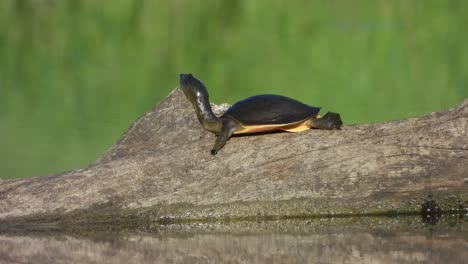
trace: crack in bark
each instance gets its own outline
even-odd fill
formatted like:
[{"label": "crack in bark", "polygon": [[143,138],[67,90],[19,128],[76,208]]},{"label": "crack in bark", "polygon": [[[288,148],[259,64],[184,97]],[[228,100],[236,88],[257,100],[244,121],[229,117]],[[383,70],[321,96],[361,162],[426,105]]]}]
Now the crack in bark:
[{"label": "crack in bark", "polygon": [[468,148],[451,147],[447,147],[431,146],[421,145],[417,145],[401,146],[400,144],[400,147],[405,147],[410,148],[408,147],[423,148],[427,148],[443,150],[452,151],[468,151]]}]

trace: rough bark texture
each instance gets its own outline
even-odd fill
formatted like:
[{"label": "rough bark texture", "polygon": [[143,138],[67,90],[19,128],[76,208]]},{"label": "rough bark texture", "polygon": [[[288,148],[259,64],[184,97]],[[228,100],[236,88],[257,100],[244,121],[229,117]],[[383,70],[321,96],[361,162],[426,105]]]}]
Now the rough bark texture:
[{"label": "rough bark texture", "polygon": [[[455,108],[421,117],[389,122],[363,125],[346,125],[339,131],[312,130],[299,133],[277,133],[231,138],[217,156],[210,156],[209,151],[216,137],[201,127],[190,104],[178,88],[164,100],[134,123],[115,145],[110,148],[96,163],[86,168],[44,177],[0,181],[0,221],[14,223],[19,221],[49,223],[106,223],[119,220],[138,219],[156,220],[167,219],[234,218],[269,216],[275,217],[332,214],[353,214],[418,211],[421,203],[429,194],[445,209],[468,204],[468,184],[464,182],[468,176],[468,100]],[[342,115],[346,123],[345,110]]]}]

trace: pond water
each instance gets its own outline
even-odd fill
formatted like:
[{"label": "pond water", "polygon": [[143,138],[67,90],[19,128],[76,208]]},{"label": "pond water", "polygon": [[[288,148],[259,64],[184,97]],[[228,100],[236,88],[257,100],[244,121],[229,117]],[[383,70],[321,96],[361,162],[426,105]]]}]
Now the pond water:
[{"label": "pond water", "polygon": [[280,220],[259,222],[197,223],[157,226],[140,230],[122,230],[115,232],[68,234],[64,233],[0,234],[0,263],[232,263],[467,263],[468,255],[468,220],[464,216],[444,217],[437,223],[423,223],[421,217],[411,217],[387,218],[376,217]]}]

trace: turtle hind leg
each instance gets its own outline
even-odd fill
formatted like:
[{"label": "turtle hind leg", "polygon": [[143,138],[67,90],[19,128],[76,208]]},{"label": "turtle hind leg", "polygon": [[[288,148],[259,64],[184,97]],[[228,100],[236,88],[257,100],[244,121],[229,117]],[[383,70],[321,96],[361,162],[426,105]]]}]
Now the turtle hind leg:
[{"label": "turtle hind leg", "polygon": [[223,118],[222,123],[222,127],[220,132],[211,151],[211,155],[216,155],[220,149],[224,146],[229,139],[233,133],[239,126],[236,121],[233,120],[228,118]]},{"label": "turtle hind leg", "polygon": [[343,124],[339,114],[337,113],[331,112],[327,112],[323,117],[315,119],[311,119],[310,122],[312,128],[327,129],[340,129],[341,125]]}]

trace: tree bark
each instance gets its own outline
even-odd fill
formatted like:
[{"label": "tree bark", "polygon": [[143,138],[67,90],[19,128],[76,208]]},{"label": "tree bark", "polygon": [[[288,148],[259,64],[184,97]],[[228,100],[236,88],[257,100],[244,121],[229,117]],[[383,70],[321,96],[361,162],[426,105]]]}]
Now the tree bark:
[{"label": "tree bark", "polygon": [[[444,209],[460,206],[467,207],[468,201],[468,100],[453,109],[420,117],[374,124],[348,125],[337,131],[313,130],[297,133],[277,133],[232,137],[217,156],[211,156],[209,151],[216,137],[201,127],[191,105],[180,90],[176,89],[163,101],[132,124],[128,131],[95,163],[88,167],[50,176],[0,181],[0,221],[4,223],[38,223],[53,225],[95,223],[129,222],[144,219],[152,221],[263,217],[280,217],[312,215],[402,213],[418,212],[422,202],[430,196]],[[216,107],[219,115],[226,106]],[[346,112],[342,114],[346,123]]]}]

